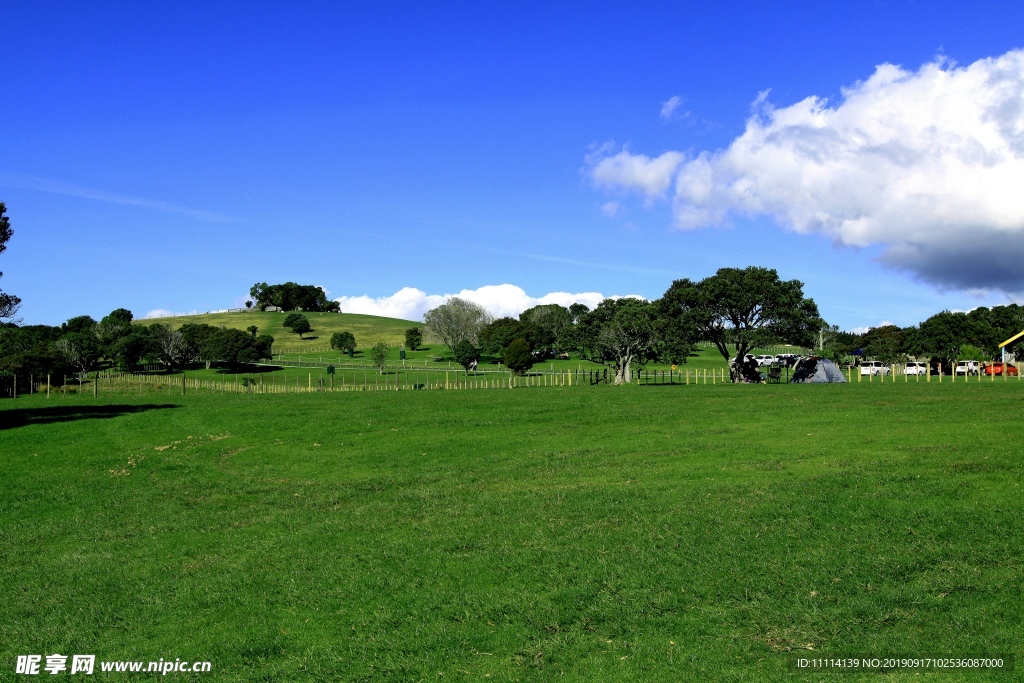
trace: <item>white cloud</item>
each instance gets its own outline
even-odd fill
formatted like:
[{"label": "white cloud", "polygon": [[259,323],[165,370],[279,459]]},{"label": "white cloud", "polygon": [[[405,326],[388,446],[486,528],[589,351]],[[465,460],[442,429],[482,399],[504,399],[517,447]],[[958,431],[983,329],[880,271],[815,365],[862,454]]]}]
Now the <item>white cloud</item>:
[{"label": "white cloud", "polygon": [[627,150],[588,159],[590,177],[599,185],[636,191],[649,199],[665,191],[674,179],[673,211],[678,228],[691,229],[726,223],[732,214],[767,215],[799,234],[821,233],[846,246],[883,245],[882,261],[939,286],[963,289],[1001,290],[1010,294],[1024,292],[1024,49],[961,66],[939,59],[913,72],[890,64],[879,65],[869,78],[842,90],[842,99],[835,104],[813,96],[786,107],[774,108],[760,95],[744,132],[725,149],[684,158],[679,152],[667,152],[654,159]]},{"label": "white cloud", "polygon": [[626,148],[614,155],[593,157],[587,161],[590,165],[588,172],[591,178],[600,186],[613,188],[618,187],[642,193],[650,199],[663,195],[670,186],[677,168],[684,160],[684,154],[677,152],[667,152],[656,158],[651,158],[641,154],[632,154]]},{"label": "white cloud", "polygon": [[619,216],[624,212],[624,208],[618,203],[613,201],[605,202],[601,207],[601,210],[604,215],[610,218],[615,218]]},{"label": "white cloud", "polygon": [[660,116],[662,119],[667,121],[671,119],[683,101],[680,96],[673,96],[663,103],[660,112]]},{"label": "white cloud", "polygon": [[176,315],[172,311],[165,309],[155,309],[148,312],[143,318],[148,319],[170,317]]},{"label": "white cloud", "polygon": [[573,303],[581,303],[593,308],[605,298],[602,294],[595,292],[572,293],[562,292],[549,293],[539,298],[531,297],[520,287],[509,284],[484,286],[473,290],[465,289],[457,293],[444,295],[428,294],[416,288],[408,287],[403,288],[391,296],[375,298],[367,296],[343,296],[336,299],[343,313],[357,313],[420,321],[426,312],[440,305],[453,296],[471,301],[480,305],[496,317],[517,317],[522,311],[537,305],[556,303],[567,307]]}]

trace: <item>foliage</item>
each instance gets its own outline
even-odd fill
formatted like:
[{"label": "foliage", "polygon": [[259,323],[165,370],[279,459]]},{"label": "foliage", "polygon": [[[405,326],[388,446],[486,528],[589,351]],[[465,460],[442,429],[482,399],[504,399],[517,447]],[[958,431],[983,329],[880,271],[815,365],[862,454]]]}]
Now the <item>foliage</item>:
[{"label": "foliage", "polygon": [[[529,343],[529,336],[532,329],[518,320],[508,317],[502,317],[490,322],[481,329],[478,336],[481,353],[490,356],[500,357],[505,349],[516,339],[524,339]],[[534,346],[530,343],[531,351]]]},{"label": "foliage", "polygon": [[986,353],[983,349],[969,344],[965,344],[959,348],[959,352],[956,360],[963,360],[986,361],[991,359],[991,355]]},{"label": "foliage", "polygon": [[17,378],[19,392],[26,393],[31,379],[41,380],[50,375],[51,384],[60,385],[64,376],[76,372],[75,368],[71,367],[53,345],[61,335],[60,328],[46,325],[19,326],[12,324],[0,324],[0,375]]},{"label": "foliage", "polygon": [[859,342],[860,346],[868,356],[889,366],[905,361],[906,357],[906,333],[896,325],[887,325],[873,328],[860,337]]},{"label": "foliage", "polygon": [[[16,314],[21,302],[20,298],[10,294],[5,293],[0,289],[0,320],[14,317]],[[6,214],[6,204],[0,201],[0,255],[6,250],[7,243],[14,233],[10,225],[9,217]],[[0,278],[4,274],[0,271]]]},{"label": "foliage", "polygon": [[118,338],[111,346],[108,352],[109,356],[116,362],[118,366],[129,371],[134,371],[144,358],[158,354],[158,343],[151,333],[149,328],[137,326],[128,333]]},{"label": "foliage", "polygon": [[356,347],[356,340],[354,336],[351,332],[343,331],[345,332],[336,332],[332,334],[330,341],[331,348],[337,350],[347,353],[354,351]]},{"label": "foliage", "polygon": [[453,296],[444,304],[426,313],[424,319],[427,330],[437,339],[453,350],[461,340],[467,340],[476,345],[480,331],[484,326],[491,322],[492,318],[482,307],[474,303]]},{"label": "foliage", "polygon": [[132,330],[133,313],[125,308],[118,308],[103,318],[94,327],[101,344],[105,356],[112,359],[115,355],[113,348],[114,344],[122,337],[128,335]]},{"label": "foliage", "polygon": [[299,313],[291,313],[284,320],[283,326],[289,329],[294,333],[298,334],[299,338],[302,339],[302,335],[312,330],[310,323],[307,317]]},{"label": "foliage", "polygon": [[573,325],[573,317],[568,308],[556,304],[537,305],[526,310],[519,316],[519,320],[527,327],[530,335],[527,339],[531,344],[534,350],[542,350],[551,352],[558,348],[564,331]]},{"label": "foliage", "polygon": [[149,328],[149,332],[152,338],[156,356],[169,372],[185,360],[187,352],[187,346],[181,331],[171,329],[168,325],[158,323]]},{"label": "foliage", "polygon": [[384,371],[389,355],[389,345],[385,342],[381,341],[373,345],[369,352],[369,357],[372,364],[382,372]]},{"label": "foliage", "polygon": [[480,351],[468,340],[462,339],[453,350],[453,354],[455,361],[468,371],[470,370],[473,363],[479,360]]},{"label": "foliage", "polygon": [[259,329],[256,325],[251,325],[246,328],[247,333],[248,331],[255,340],[256,337]]},{"label": "foliage", "polygon": [[328,300],[325,291],[320,287],[312,285],[302,285],[292,282],[287,282],[282,284],[272,285],[265,283],[256,283],[250,290],[250,299],[255,302],[255,307],[261,311],[270,305],[285,311],[328,312],[336,312],[340,310],[339,302]]},{"label": "foliage", "polygon": [[512,341],[504,350],[503,357],[503,361],[506,366],[517,375],[521,375],[531,369],[534,364],[534,359],[530,345],[525,339],[520,338]]},{"label": "foliage", "polygon": [[96,335],[89,331],[79,331],[66,332],[56,341],[54,347],[63,358],[66,363],[73,368],[82,376],[92,370],[102,355],[102,350]]},{"label": "foliage", "polygon": [[180,328],[184,344],[184,354],[185,362],[202,362],[208,371],[213,363],[217,358],[216,347],[214,338],[220,329],[207,324],[193,323],[187,323]]},{"label": "foliage", "polygon": [[409,350],[414,351],[418,349],[423,343],[423,335],[422,330],[418,327],[413,327],[405,330],[404,337],[405,341],[405,345]]},{"label": "foliage", "polygon": [[273,342],[273,337],[266,335],[261,335],[255,339],[249,334],[241,330],[228,328],[219,330],[207,339],[208,351],[215,360],[227,364],[232,370],[243,364],[253,364],[265,359],[272,359],[271,349]]},{"label": "foliage", "polygon": [[[740,362],[751,349],[782,341],[805,347],[812,346],[814,334],[823,325],[814,300],[803,297],[803,285],[799,280],[782,281],[775,270],[752,266],[744,269],[722,267],[714,275],[697,282],[687,279],[675,280],[658,304],[660,315],[668,319],[679,334],[694,334],[699,338],[714,343],[723,358]],[[732,370],[734,380],[740,380],[738,373]],[[733,345],[734,353],[730,353],[728,345]]]},{"label": "foliage", "polygon": [[615,371],[615,384],[630,383],[632,379],[632,365],[641,366],[658,355],[657,308],[649,302],[634,298],[604,299],[593,311],[584,315],[579,324],[580,353],[591,360],[612,366]]}]

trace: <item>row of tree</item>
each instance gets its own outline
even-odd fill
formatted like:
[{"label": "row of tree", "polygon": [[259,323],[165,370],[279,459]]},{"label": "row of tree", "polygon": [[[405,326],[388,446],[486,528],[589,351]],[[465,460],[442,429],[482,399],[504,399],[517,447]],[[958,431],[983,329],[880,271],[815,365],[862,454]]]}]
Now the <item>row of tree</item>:
[{"label": "row of tree", "polygon": [[474,360],[480,354],[500,357],[511,370],[524,372],[537,360],[554,355],[574,353],[583,358],[613,367],[617,384],[631,382],[634,369],[654,360],[671,363],[685,363],[698,341],[712,342],[726,360],[742,359],[750,350],[770,344],[787,343],[810,347],[817,332],[825,325],[813,300],[803,296],[803,284],[796,280],[782,281],[775,270],[756,267],[720,269],[715,275],[696,282],[688,279],[676,280],[660,299],[652,301],[635,298],[604,299],[593,311],[579,303],[566,308],[555,304],[537,306],[524,312],[517,318],[492,319],[480,306],[456,297],[427,313],[424,319],[427,330],[453,350],[457,361],[465,365],[464,359]]},{"label": "row of tree", "polygon": [[283,311],[337,312],[341,309],[338,302],[328,300],[326,292],[323,288],[313,285],[302,285],[292,282],[287,282],[282,284],[270,285],[264,282],[254,284],[250,290],[250,299],[246,301],[246,307],[262,311],[272,306]]},{"label": "row of tree", "polygon": [[144,363],[159,363],[168,371],[194,364],[203,364],[208,369],[214,364],[222,364],[232,369],[272,358],[271,349],[274,339],[268,335],[258,335],[258,329],[252,325],[245,331],[202,324],[186,324],[176,331],[164,324],[143,325],[133,324],[133,313],[121,307],[98,321],[88,316],[77,316],[59,326],[0,324],[0,375],[17,376],[20,382],[28,382],[30,375],[38,379],[49,375],[56,384],[65,376],[82,376],[103,366],[132,371]]}]

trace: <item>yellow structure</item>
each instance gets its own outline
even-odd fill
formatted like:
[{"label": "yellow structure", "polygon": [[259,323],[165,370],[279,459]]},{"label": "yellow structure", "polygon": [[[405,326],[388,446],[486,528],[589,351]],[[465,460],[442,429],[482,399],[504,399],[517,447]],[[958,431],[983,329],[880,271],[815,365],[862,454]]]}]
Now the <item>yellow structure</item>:
[{"label": "yellow structure", "polygon": [[1024,337],[1024,330],[1016,335],[999,344],[999,347],[1002,351],[1002,359],[1005,363],[1005,356],[1006,354],[1005,347],[1023,337]]}]

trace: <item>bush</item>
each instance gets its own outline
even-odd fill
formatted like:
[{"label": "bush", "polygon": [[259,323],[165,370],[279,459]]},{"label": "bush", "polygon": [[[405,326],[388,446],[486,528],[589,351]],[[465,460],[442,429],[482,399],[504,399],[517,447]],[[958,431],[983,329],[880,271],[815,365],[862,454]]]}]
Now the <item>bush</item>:
[{"label": "bush", "polygon": [[375,344],[370,351],[370,361],[382,372],[384,371],[389,354],[389,348],[386,342],[381,341]]},{"label": "bush", "polygon": [[453,351],[455,361],[469,371],[471,366],[479,357],[479,350],[475,347],[467,340],[463,340],[458,343]]},{"label": "bush", "polygon": [[530,345],[525,339],[516,339],[504,350],[503,357],[504,362],[507,367],[518,375],[521,375],[532,367],[534,363]]},{"label": "bush", "polygon": [[354,335],[350,332],[337,332],[332,335],[330,342],[331,348],[343,352],[351,352],[355,350],[356,346],[356,341]]}]

